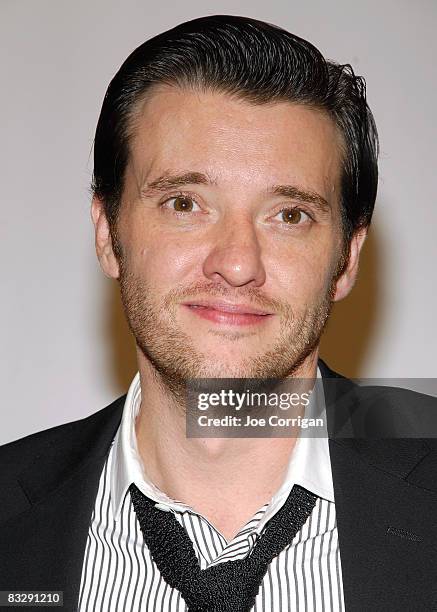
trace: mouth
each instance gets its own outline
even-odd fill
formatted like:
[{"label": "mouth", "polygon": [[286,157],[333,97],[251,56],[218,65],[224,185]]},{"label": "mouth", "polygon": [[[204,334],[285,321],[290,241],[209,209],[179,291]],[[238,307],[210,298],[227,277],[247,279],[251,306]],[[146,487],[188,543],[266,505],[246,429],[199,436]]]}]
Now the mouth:
[{"label": "mouth", "polygon": [[257,325],[265,322],[273,316],[273,313],[253,307],[249,305],[239,304],[221,301],[215,301],[198,300],[182,304],[183,307],[187,309],[196,316],[213,322],[218,324],[237,325],[245,326],[246,325]]}]

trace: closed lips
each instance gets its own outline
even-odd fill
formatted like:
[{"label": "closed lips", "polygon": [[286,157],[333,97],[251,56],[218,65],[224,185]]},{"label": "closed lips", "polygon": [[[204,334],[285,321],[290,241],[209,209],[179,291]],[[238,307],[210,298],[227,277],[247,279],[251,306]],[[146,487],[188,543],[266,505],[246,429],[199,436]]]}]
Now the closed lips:
[{"label": "closed lips", "polygon": [[198,301],[194,302],[187,303],[184,305],[194,308],[205,308],[214,310],[236,314],[250,314],[264,316],[272,314],[272,313],[252,307],[248,305],[228,303],[226,302],[217,302]]}]

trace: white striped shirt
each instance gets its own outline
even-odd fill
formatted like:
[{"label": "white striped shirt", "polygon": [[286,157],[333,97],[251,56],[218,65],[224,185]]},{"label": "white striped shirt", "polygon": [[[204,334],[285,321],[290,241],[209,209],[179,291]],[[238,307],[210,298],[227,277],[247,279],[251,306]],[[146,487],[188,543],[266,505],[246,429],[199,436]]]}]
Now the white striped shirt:
[{"label": "white striped shirt", "polygon": [[[144,541],[128,490],[132,482],[164,511],[171,511],[190,537],[201,569],[229,560],[246,558],[270,518],[282,507],[294,484],[299,484],[318,496],[317,501],[309,518],[290,544],[271,562],[260,586],[253,612],[315,611],[336,612],[344,610],[341,567],[333,490],[327,437],[300,437],[296,442],[283,484],[270,501],[257,511],[254,515],[230,542],[204,517],[186,505],[171,499],[147,480],[136,443],[135,420],[142,399],[138,373],[132,382],[127,396],[119,429],[113,441],[101,475],[85,549],[78,606],[78,612],[118,612],[122,611],[187,612],[187,607],[180,593],[165,583]],[[325,414],[322,386],[316,385],[318,391],[312,395],[312,409]]]}]

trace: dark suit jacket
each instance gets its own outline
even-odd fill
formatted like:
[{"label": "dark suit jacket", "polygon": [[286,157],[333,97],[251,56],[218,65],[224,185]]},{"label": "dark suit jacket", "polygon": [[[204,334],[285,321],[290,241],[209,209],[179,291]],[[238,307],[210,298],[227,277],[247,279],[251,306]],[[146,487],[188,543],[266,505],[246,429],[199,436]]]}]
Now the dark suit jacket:
[{"label": "dark suit jacket", "polygon": [[[350,417],[361,405],[354,384],[335,373],[320,361],[325,391],[330,439],[329,444],[335,496],[346,611],[414,611],[437,610],[437,446],[434,439],[357,439],[350,436],[355,426],[362,432],[362,414],[354,424]],[[85,545],[101,472],[112,440],[120,423],[125,395],[105,408],[86,418],[31,435],[0,447],[0,590],[63,590],[65,611],[76,611]],[[335,392],[326,386],[328,380],[336,380],[340,386]],[[382,405],[379,398],[373,405]]]}]

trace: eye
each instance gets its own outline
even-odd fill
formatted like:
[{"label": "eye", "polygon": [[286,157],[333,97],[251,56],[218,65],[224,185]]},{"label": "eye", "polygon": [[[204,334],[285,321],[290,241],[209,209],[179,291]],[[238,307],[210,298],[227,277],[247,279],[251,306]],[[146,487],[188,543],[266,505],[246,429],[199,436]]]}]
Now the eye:
[{"label": "eye", "polygon": [[195,212],[194,208],[196,205],[200,211],[199,205],[195,202],[193,198],[187,195],[181,194],[170,198],[163,202],[162,206],[166,208],[170,208],[171,212],[180,213],[184,213]]},{"label": "eye", "polygon": [[288,207],[283,209],[277,213],[276,217],[280,214],[280,220],[288,225],[299,225],[307,221],[311,220],[310,215],[301,209],[293,207]]}]

